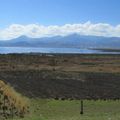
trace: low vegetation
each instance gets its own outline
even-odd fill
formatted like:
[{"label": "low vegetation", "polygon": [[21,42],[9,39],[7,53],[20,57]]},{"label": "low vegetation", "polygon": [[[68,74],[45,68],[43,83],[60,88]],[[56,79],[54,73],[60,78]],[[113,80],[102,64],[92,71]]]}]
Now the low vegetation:
[{"label": "low vegetation", "polygon": [[[3,79],[4,81],[0,81],[0,100],[1,105],[0,112],[0,116],[1,116],[0,120],[3,118],[7,118],[9,120],[70,120],[120,120],[120,85],[120,55],[59,55],[51,55],[45,54],[47,55],[37,54],[11,54],[7,55],[0,55],[0,79]],[[80,99],[88,99],[84,101],[84,114],[80,116]],[[14,89],[21,94],[30,98],[30,108],[28,107],[26,98],[23,97],[14,91]],[[15,87],[13,89],[11,88],[6,82]],[[29,115],[27,113],[30,111]]]},{"label": "low vegetation", "polygon": [[88,100],[84,100],[84,113],[82,116],[80,113],[80,100],[75,100],[69,101],[71,100],[67,100],[61,101],[63,100],[44,99],[31,99],[31,105],[30,109],[31,113],[26,117],[22,119],[13,119],[16,120],[120,120],[120,102],[119,100],[115,101],[109,100],[105,101],[97,100],[99,101]]},{"label": "low vegetation", "polygon": [[12,87],[9,86],[11,85],[5,84],[1,79],[0,81],[0,120],[3,118],[5,118],[5,119],[17,117],[24,118],[25,114],[29,112],[28,110],[29,108],[28,109],[28,104],[27,99],[22,96],[16,92],[15,91]]}]

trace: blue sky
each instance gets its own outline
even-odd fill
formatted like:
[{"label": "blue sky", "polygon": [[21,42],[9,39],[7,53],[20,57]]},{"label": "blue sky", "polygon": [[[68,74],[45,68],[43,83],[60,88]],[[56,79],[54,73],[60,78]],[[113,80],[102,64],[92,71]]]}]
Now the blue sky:
[{"label": "blue sky", "polygon": [[71,23],[69,24],[78,23],[83,23],[87,21],[90,21],[94,23],[108,23],[114,25],[116,25],[120,23],[120,0],[0,0],[0,28],[7,26],[14,23],[21,24],[25,24],[38,23],[44,25],[61,25]]},{"label": "blue sky", "polygon": [[22,35],[25,35],[29,37],[41,37],[61,35],[63,36],[75,33],[83,35],[88,35],[103,36],[112,37],[110,36],[120,37],[120,0],[0,0],[0,40],[4,40],[11,39],[18,37]]}]

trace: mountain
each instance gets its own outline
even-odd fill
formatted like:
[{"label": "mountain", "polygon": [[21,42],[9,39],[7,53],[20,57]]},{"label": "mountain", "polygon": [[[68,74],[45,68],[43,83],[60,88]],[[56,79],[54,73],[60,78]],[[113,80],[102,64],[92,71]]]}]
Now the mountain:
[{"label": "mountain", "polygon": [[1,40],[0,43],[0,47],[45,47],[54,48],[52,47],[57,48],[82,48],[80,49],[87,48],[96,48],[94,49],[102,48],[119,49],[120,49],[120,38],[118,37],[110,37],[94,36],[86,36],[75,34],[71,34],[73,35],[63,36],[65,37],[61,36],[50,37],[36,38],[31,38],[24,36],[19,37],[15,39],[9,40],[3,40],[5,41]]}]

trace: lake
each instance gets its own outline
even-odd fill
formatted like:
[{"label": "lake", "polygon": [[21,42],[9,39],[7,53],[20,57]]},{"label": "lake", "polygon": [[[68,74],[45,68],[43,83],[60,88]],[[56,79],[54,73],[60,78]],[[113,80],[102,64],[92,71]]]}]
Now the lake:
[{"label": "lake", "polygon": [[0,54],[16,53],[69,53],[84,54],[120,54],[120,52],[111,52],[113,51],[107,52],[109,51],[105,52],[107,51],[98,50],[84,49],[70,48],[40,48],[28,47],[30,48],[26,47],[0,47]]}]

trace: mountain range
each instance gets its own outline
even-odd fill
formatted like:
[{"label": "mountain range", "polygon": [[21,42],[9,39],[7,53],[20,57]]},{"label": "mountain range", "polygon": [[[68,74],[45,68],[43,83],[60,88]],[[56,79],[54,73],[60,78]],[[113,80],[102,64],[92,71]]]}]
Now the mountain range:
[{"label": "mountain range", "polygon": [[84,49],[93,48],[97,49],[101,48],[118,49],[120,49],[120,38],[118,37],[110,37],[94,36],[87,36],[75,34],[71,34],[73,35],[63,36],[46,37],[40,38],[31,38],[24,36],[19,37],[11,40],[0,40],[0,47],[39,47],[56,48],[77,48]]}]

